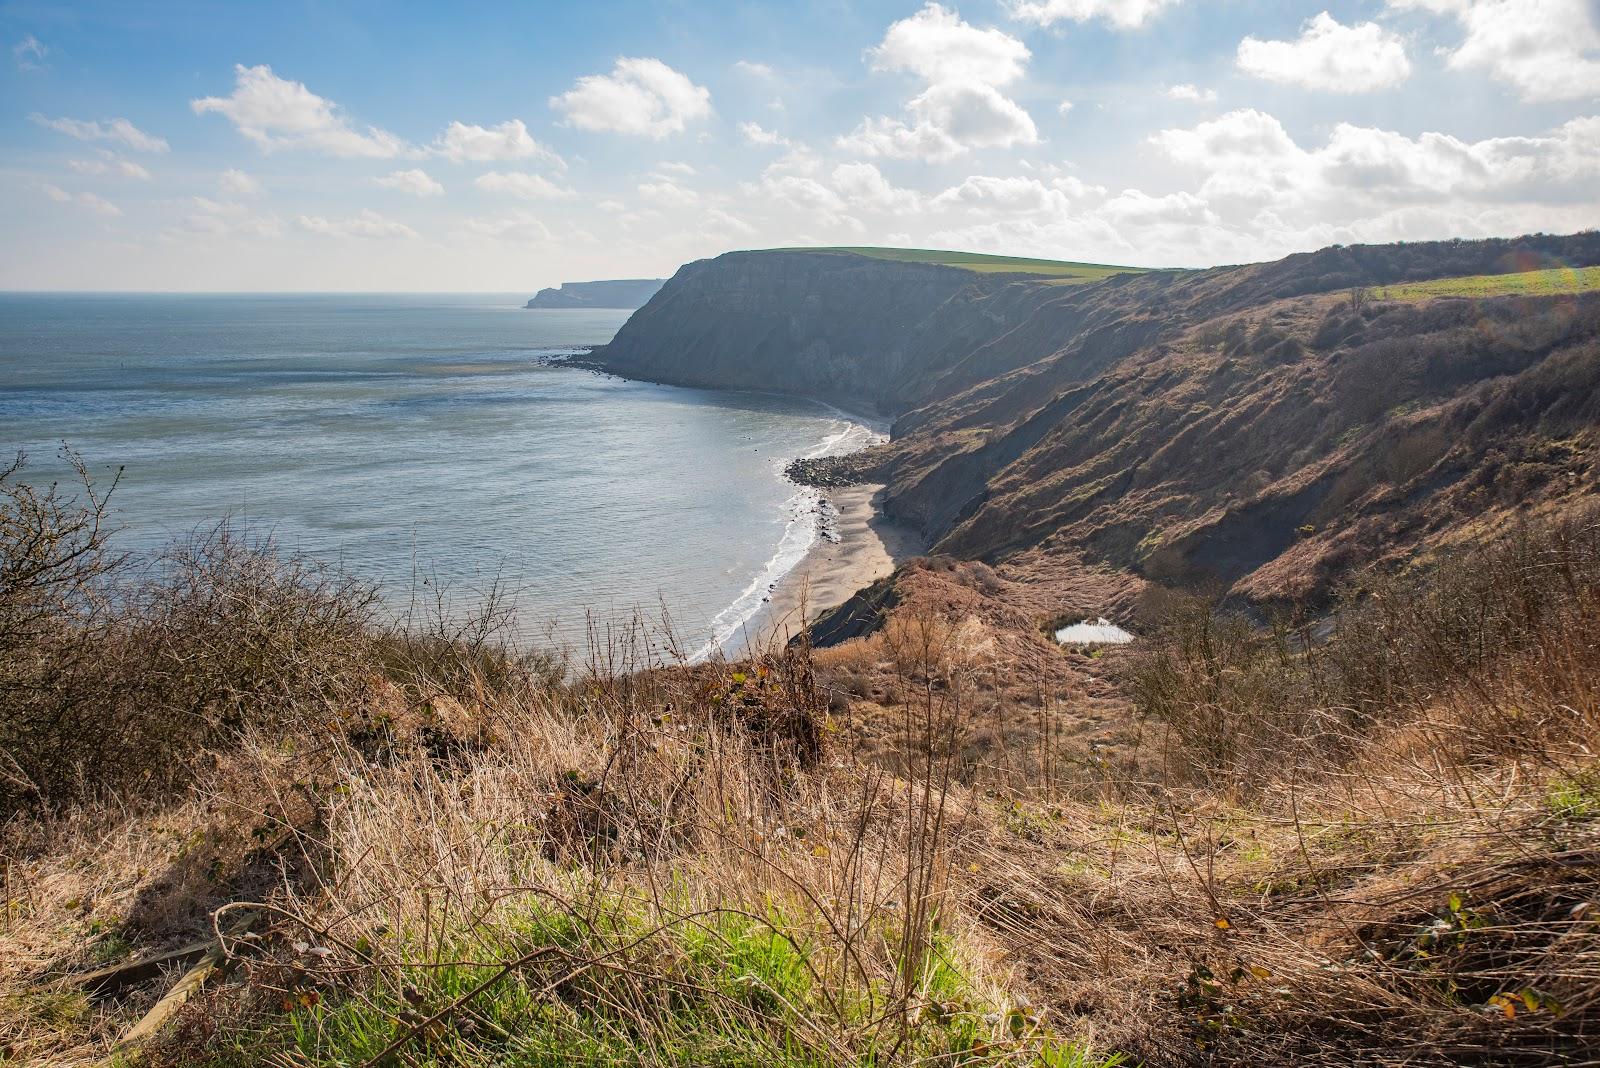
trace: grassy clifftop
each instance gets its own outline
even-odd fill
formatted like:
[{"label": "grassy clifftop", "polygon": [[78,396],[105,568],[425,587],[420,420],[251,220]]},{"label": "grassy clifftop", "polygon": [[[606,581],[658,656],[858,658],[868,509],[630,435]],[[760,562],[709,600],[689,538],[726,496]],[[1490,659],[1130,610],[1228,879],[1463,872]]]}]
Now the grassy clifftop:
[{"label": "grassy clifftop", "polygon": [[843,253],[894,262],[919,263],[956,267],[977,273],[998,274],[1019,274],[1053,279],[1059,284],[1079,284],[1097,281],[1120,274],[1144,273],[1148,268],[1116,266],[966,252],[878,247],[837,247],[776,249],[772,251],[806,251]]}]

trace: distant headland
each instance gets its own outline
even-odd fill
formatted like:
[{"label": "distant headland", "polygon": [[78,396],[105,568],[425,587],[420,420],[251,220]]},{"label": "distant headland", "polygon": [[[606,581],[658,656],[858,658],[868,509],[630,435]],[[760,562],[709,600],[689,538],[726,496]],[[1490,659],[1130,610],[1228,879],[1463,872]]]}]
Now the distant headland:
[{"label": "distant headland", "polygon": [[664,285],[666,279],[626,279],[563,283],[560,287],[544,289],[526,303],[526,307],[532,309],[604,308],[609,309],[636,309],[643,306]]}]

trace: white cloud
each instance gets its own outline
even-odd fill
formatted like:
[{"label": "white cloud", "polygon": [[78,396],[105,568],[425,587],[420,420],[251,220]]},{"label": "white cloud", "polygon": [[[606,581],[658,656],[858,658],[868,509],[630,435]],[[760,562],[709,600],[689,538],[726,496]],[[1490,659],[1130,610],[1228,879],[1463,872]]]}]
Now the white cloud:
[{"label": "white cloud", "polygon": [[1446,51],[1450,67],[1461,70],[1484,69],[1497,79],[1511,85],[1526,101],[1554,101],[1600,96],[1600,29],[1593,0],[1388,0],[1391,9],[1418,9],[1454,17],[1466,32],[1460,47]]},{"label": "white cloud", "polygon": [[549,100],[552,107],[564,113],[568,124],[579,128],[661,138],[684,130],[694,120],[705,118],[711,113],[709,91],[656,58],[618,58],[611,74],[581,76],[570,90]]},{"label": "white cloud", "polygon": [[419,236],[413,229],[404,224],[387,218],[369,209],[364,209],[354,217],[332,220],[323,217],[301,215],[296,218],[296,224],[308,232],[337,238],[414,239]]},{"label": "white cloud", "polygon": [[491,171],[477,178],[474,183],[476,187],[487,192],[500,193],[526,200],[550,199],[574,196],[573,191],[559,186],[542,176],[520,172],[499,172]]},{"label": "white cloud", "polygon": [[52,119],[34,112],[29,118],[35,123],[82,141],[108,140],[121,143],[135,151],[161,153],[169,151],[169,145],[164,139],[144,133],[126,118],[117,118],[104,122],[79,120],[65,117]]},{"label": "white cloud", "polygon": [[1057,113],[1062,116],[1068,115],[1073,109],[1075,105],[1072,101],[1065,100],[1058,103]]},{"label": "white cloud", "polygon": [[260,182],[242,170],[228,169],[219,174],[218,187],[223,193],[231,196],[252,197],[263,195],[265,191]]},{"label": "white cloud", "polygon": [[1088,186],[1074,178],[1058,178],[1048,183],[1031,177],[1001,177],[974,175],[936,195],[932,202],[935,207],[974,209],[991,214],[1028,214],[1065,215],[1073,210],[1075,203],[1089,197],[1104,194],[1104,189]]},{"label": "white cloud", "polygon": [[1411,68],[1402,39],[1372,21],[1345,27],[1324,10],[1304,24],[1300,37],[1293,41],[1263,40],[1247,35],[1238,46],[1236,61],[1241,71],[1273,82],[1320,90],[1355,93],[1395,87],[1409,76]]},{"label": "white cloud", "polygon": [[538,158],[563,165],[558,155],[534,139],[522,121],[513,119],[492,127],[486,127],[453,121],[435,143],[434,152],[455,162],[488,162]]},{"label": "white cloud", "polygon": [[[243,205],[230,201],[217,201],[204,197],[194,197],[192,201],[193,209],[185,218],[176,233],[180,235],[208,237],[242,237],[265,238],[277,237],[281,231],[281,225],[275,216],[254,214]],[[224,174],[239,174],[243,172],[231,171]],[[228,182],[219,183],[226,189]]]},{"label": "white cloud", "polygon": [[992,86],[979,83],[942,83],[931,86],[907,105],[914,120],[910,123],[886,117],[869,118],[849,134],[837,140],[838,147],[865,154],[899,158],[918,158],[934,162],[946,161],[975,148],[1032,144],[1038,141],[1037,129],[1029,113]]},{"label": "white cloud", "polygon": [[770,65],[763,63],[740,59],[733,64],[733,69],[742,74],[759,78],[772,78],[776,73]]},{"label": "white cloud", "polygon": [[679,161],[662,161],[655,166],[659,172],[683,176],[693,176],[698,173],[695,167],[685,162]]},{"label": "white cloud", "polygon": [[979,29],[963,21],[957,13],[931,1],[922,10],[891,25],[881,43],[869,51],[873,68],[882,71],[909,71],[929,83],[950,82],[974,82],[991,85],[1005,85],[1022,77],[1031,54],[1022,41],[997,29]]},{"label": "white cloud", "polygon": [[859,220],[847,214],[847,203],[837,192],[812,177],[792,175],[767,175],[758,183],[745,187],[745,193],[766,204],[781,204],[804,214],[812,223],[828,227],[841,227],[857,233],[864,228]]},{"label": "white cloud", "polygon": [[915,234],[918,244],[1101,262],[1185,265],[1262,260],[1337,243],[1408,241],[1581,229],[1593,225],[1593,190],[1600,179],[1600,116],[1576,118],[1537,136],[1490,138],[1470,143],[1438,132],[1414,136],[1345,122],[1316,144],[1299,145],[1274,116],[1244,108],[1187,128],[1164,130],[1151,139],[1157,149],[1198,178],[1189,188],[1160,195],[1132,188],[1112,195],[1069,174],[1052,178],[971,176],[930,199],[929,206],[950,220],[946,228]]},{"label": "white cloud", "polygon": [[1065,20],[1083,22],[1095,19],[1102,19],[1119,28],[1128,29],[1140,27],[1180,0],[1020,0],[1012,5],[1012,14],[1016,18],[1046,26]]},{"label": "white cloud", "polygon": [[869,52],[875,69],[913,72],[929,84],[908,102],[909,121],[883,116],[866,118],[854,131],[836,140],[839,148],[868,155],[945,161],[973,149],[1037,143],[1037,129],[1029,113],[997,88],[1023,76],[1030,53],[1021,41],[996,29],[978,29],[935,2],[929,2],[920,12],[891,24],[882,42]]},{"label": "white cloud", "polygon": [[647,201],[660,207],[669,208],[681,208],[698,202],[698,194],[691,190],[685,189],[670,181],[661,181],[640,184],[637,189],[638,193]]},{"label": "white cloud", "polygon": [[76,173],[95,176],[115,176],[147,181],[151,178],[150,172],[140,164],[126,158],[104,150],[99,150],[99,158],[92,160],[68,160],[67,167]]},{"label": "white cloud", "polygon": [[91,192],[70,193],[52,184],[46,184],[41,188],[49,198],[58,203],[75,203],[97,214],[110,217],[123,215],[121,210],[110,202]]},{"label": "white cloud", "polygon": [[12,53],[15,64],[19,70],[26,71],[43,69],[50,50],[33,35],[29,34],[12,47]]},{"label": "white cloud", "polygon": [[1319,222],[1349,224],[1418,204],[1455,212],[1470,204],[1536,203],[1584,189],[1600,176],[1600,117],[1576,118],[1540,137],[1505,137],[1466,142],[1442,133],[1424,133],[1414,138],[1390,131],[1344,123],[1336,125],[1323,147],[1308,149],[1298,146],[1274,117],[1246,108],[1184,130],[1164,130],[1151,140],[1177,162],[1193,166],[1205,176],[1197,195],[1234,220],[1294,220],[1303,227]]},{"label": "white cloud", "polygon": [[411,150],[401,139],[386,131],[369,125],[364,132],[357,130],[332,102],[310,91],[303,83],[278,78],[267,64],[253,67],[235,65],[236,88],[229,97],[207,97],[190,101],[195,114],[218,113],[232,121],[240,133],[267,151],[288,147],[320,151],[342,158],[393,158]]},{"label": "white cloud", "polygon": [[420,169],[412,168],[392,171],[388,175],[374,178],[373,183],[418,197],[441,196],[444,192],[443,185]]},{"label": "white cloud", "polygon": [[1207,88],[1203,89],[1193,84],[1180,84],[1171,86],[1165,91],[1169,99],[1202,103],[1214,103],[1217,99],[1217,92],[1213,89]]},{"label": "white cloud", "polygon": [[527,212],[518,211],[492,218],[484,217],[468,218],[465,223],[467,231],[472,234],[497,240],[524,243],[546,243],[552,240],[553,236],[546,225],[538,218]]},{"label": "white cloud", "polygon": [[915,191],[893,186],[873,164],[861,162],[841,164],[831,173],[831,183],[840,196],[852,206],[894,213],[910,213],[921,210],[924,198]]},{"label": "white cloud", "polygon": [[788,146],[791,141],[776,132],[767,130],[757,123],[748,121],[739,123],[738,129],[747,144],[765,146]]},{"label": "white cloud", "polygon": [[717,208],[712,208],[707,210],[703,218],[703,229],[710,231],[737,237],[749,236],[757,233],[756,228],[744,220]]}]

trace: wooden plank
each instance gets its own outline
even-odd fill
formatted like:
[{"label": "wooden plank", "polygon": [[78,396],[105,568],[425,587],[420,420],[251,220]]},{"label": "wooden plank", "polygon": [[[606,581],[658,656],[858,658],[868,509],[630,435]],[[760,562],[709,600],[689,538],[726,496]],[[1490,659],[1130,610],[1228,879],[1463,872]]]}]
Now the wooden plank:
[{"label": "wooden plank", "polygon": [[164,969],[192,965],[215,945],[215,940],[205,940],[138,960],[104,967],[87,973],[81,973],[64,977],[66,981],[81,988],[94,998],[119,997],[128,987],[157,978]]},{"label": "wooden plank", "polygon": [[[104,1063],[111,1064],[131,1053],[158,1033],[187,1001],[224,968],[227,958],[222,941],[213,941],[205,944],[204,952],[199,959],[113,1047],[112,1056]],[[257,922],[257,915],[251,914],[233,926],[226,934],[227,939],[235,939],[245,934]]]}]

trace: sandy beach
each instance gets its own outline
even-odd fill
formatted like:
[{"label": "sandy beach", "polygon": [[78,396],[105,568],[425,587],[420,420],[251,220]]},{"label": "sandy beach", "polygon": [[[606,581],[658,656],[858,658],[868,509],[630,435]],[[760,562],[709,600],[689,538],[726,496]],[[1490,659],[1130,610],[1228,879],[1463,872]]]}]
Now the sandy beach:
[{"label": "sandy beach", "polygon": [[802,561],[780,580],[760,609],[745,626],[739,648],[725,647],[726,655],[737,655],[744,646],[773,640],[782,641],[799,632],[810,621],[880,578],[888,576],[899,563],[926,550],[915,530],[884,518],[878,505],[883,485],[865,484],[822,490],[824,505],[835,513],[826,524],[837,534],[837,541],[820,536]]}]

